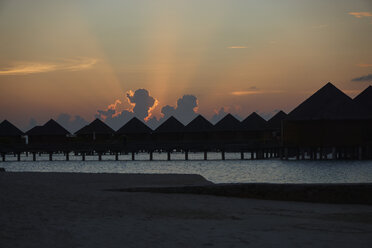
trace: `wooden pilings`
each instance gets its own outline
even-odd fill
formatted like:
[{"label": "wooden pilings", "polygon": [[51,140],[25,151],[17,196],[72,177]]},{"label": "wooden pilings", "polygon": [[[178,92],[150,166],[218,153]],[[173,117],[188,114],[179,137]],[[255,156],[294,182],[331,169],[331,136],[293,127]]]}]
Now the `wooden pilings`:
[{"label": "wooden pilings", "polygon": [[167,160],[170,161],[171,159],[171,152],[169,151],[167,151]]}]

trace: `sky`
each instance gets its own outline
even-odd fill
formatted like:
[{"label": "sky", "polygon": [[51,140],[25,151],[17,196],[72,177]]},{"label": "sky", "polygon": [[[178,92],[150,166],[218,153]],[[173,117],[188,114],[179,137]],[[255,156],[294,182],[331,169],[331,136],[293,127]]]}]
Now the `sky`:
[{"label": "sky", "polygon": [[136,0],[64,0],[0,0],[0,120],[7,119],[26,131],[31,125],[41,124],[53,117],[69,125],[76,123],[83,124],[97,117],[117,128],[134,115],[156,127],[159,120],[171,115],[178,116],[185,124],[198,113],[213,120],[229,112],[243,119],[254,111],[267,118],[279,110],[290,111],[329,81],[352,97],[356,95],[372,83],[372,0],[366,0],[260,0]]}]

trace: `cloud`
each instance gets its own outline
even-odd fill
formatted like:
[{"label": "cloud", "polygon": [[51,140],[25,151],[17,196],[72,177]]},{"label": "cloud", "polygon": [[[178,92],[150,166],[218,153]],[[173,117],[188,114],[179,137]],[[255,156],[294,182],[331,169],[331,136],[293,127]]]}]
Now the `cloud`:
[{"label": "cloud", "polygon": [[348,14],[353,16],[357,18],[361,18],[368,17],[366,18],[372,17],[372,12],[349,12]]},{"label": "cloud", "polygon": [[215,111],[215,113],[210,120],[210,121],[213,125],[215,124],[228,114],[225,110],[225,108],[223,107],[221,108],[217,111]]},{"label": "cloud", "polygon": [[[104,121],[115,130],[119,129],[122,126],[131,119],[135,117],[143,121],[149,121],[152,117],[152,112],[158,104],[158,100],[151,96],[146,89],[138,89],[134,92],[130,90],[125,95],[129,104],[129,107],[120,112],[118,109],[119,105],[123,103],[119,100],[115,100],[113,104],[108,105],[107,109],[101,110],[97,110],[95,117],[100,119]],[[156,122],[158,120],[155,118]]]},{"label": "cloud", "polygon": [[197,116],[198,102],[196,96],[192,95],[184,95],[183,97],[178,99],[177,102],[177,106],[175,107],[168,105],[164,106],[161,110],[162,115],[164,116],[158,121],[161,122],[167,119],[171,116],[175,117],[181,122],[185,125],[187,124]]},{"label": "cloud", "polygon": [[226,48],[230,49],[244,49],[249,47],[246,46],[230,46]]},{"label": "cloud", "polygon": [[366,64],[360,63],[362,64],[357,64],[358,67],[366,68],[367,67],[372,67],[372,64]]},{"label": "cloud", "polygon": [[18,62],[13,65],[3,69],[0,69],[0,75],[26,75],[30,74],[43,73],[55,71],[78,71],[90,69],[93,66],[99,61],[93,58],[84,58],[80,58],[70,59],[66,59],[56,62]]},{"label": "cloud", "polygon": [[263,94],[275,94],[282,93],[282,91],[280,90],[261,90],[254,86],[252,86],[246,90],[238,91],[234,91],[230,92],[231,95],[236,96],[254,95]]},{"label": "cloud", "polygon": [[30,118],[28,125],[26,128],[27,131],[38,125],[37,121],[33,118]]},{"label": "cloud", "polygon": [[372,82],[372,74],[368,74],[368,75],[363,76],[352,79],[351,81],[358,82]]},{"label": "cloud", "polygon": [[152,114],[151,111],[158,105],[158,101],[156,99],[149,95],[149,92],[145,89],[139,89],[134,92],[130,91],[127,93],[127,97],[129,102],[133,107],[132,112],[133,110],[134,115],[140,119],[145,120],[150,118]]},{"label": "cloud", "polygon": [[89,123],[82,117],[78,115],[74,116],[74,118],[72,118],[69,114],[63,113],[56,118],[56,120],[57,122],[70,132],[73,133],[77,131],[83,127]]}]

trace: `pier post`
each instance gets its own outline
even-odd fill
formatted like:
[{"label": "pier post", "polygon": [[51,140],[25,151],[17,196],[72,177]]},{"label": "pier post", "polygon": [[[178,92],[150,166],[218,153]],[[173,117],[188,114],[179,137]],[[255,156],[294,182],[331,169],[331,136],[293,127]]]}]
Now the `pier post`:
[{"label": "pier post", "polygon": [[17,161],[21,161],[21,153],[18,152],[17,155]]},{"label": "pier post", "polygon": [[66,161],[69,161],[69,152],[66,152]]},{"label": "pier post", "polygon": [[254,151],[249,152],[251,153],[251,160],[254,160]]},{"label": "pier post", "polygon": [[49,161],[52,161],[52,158],[53,152],[50,152],[49,155]]},{"label": "pier post", "polygon": [[1,154],[2,158],[2,161],[5,162],[5,153],[3,153]]},{"label": "pier post", "polygon": [[135,159],[135,152],[132,152],[131,158],[132,156],[132,161],[136,160]]},{"label": "pier post", "polygon": [[170,161],[171,159],[171,152],[169,151],[167,151],[167,160]]},{"label": "pier post", "polygon": [[300,160],[300,150],[298,147],[296,150],[296,160]]},{"label": "pier post", "polygon": [[185,150],[185,160],[188,160],[188,150]]},{"label": "pier post", "polygon": [[358,160],[362,160],[363,158],[363,157],[362,154],[363,156],[362,150],[363,152],[362,147],[363,146],[359,146],[358,149]]},{"label": "pier post", "polygon": [[336,158],[336,148],[334,147],[332,147],[332,160],[335,160]]},{"label": "pier post", "polygon": [[25,155],[26,153],[26,157],[28,157],[28,152],[26,150]]},{"label": "pier post", "polygon": [[98,154],[98,160],[101,161],[102,161],[102,153],[100,151]]},{"label": "pier post", "polygon": [[32,153],[33,157],[33,161],[36,161],[36,153],[34,152]]},{"label": "pier post", "polygon": [[221,151],[221,159],[224,160],[225,160],[225,151]]},{"label": "pier post", "polygon": [[288,160],[288,148],[286,147],[284,152],[285,160]]},{"label": "pier post", "polygon": [[149,154],[149,160],[152,161],[153,159],[153,151],[150,151]]},{"label": "pier post", "polygon": [[85,161],[85,152],[83,152],[81,153],[82,157],[82,161]]},{"label": "pier post", "polygon": [[204,151],[204,160],[207,160],[207,151]]},{"label": "pier post", "polygon": [[115,152],[115,160],[118,161],[119,160],[119,156],[118,152]]},{"label": "pier post", "polygon": [[240,155],[242,161],[243,159],[244,161],[244,152],[241,152],[241,157]]}]

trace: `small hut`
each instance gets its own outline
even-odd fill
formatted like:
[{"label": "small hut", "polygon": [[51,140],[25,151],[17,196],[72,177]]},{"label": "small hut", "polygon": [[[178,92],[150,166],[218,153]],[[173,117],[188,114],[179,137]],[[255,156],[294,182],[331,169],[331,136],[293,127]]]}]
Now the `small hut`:
[{"label": "small hut", "polygon": [[125,124],[119,129],[117,130],[115,135],[121,137],[125,137],[128,143],[131,144],[145,144],[150,142],[151,141],[151,137],[152,129],[147,126],[147,125],[137,118],[133,117],[132,119]]},{"label": "small hut", "polygon": [[28,137],[28,140],[29,144],[41,144],[45,145],[52,144],[65,144],[67,141],[67,136],[71,134],[70,133],[53,119],[51,119],[42,126],[36,126],[25,133]]},{"label": "small hut", "polygon": [[362,128],[363,124],[369,115],[365,108],[359,105],[332,84],[328,83],[292,111],[288,115],[287,119],[283,122],[283,140],[285,145],[290,146],[312,146],[316,147],[333,146],[350,146],[361,145],[363,142],[363,132]]},{"label": "small hut", "polygon": [[21,137],[25,134],[24,133],[11,123],[9,121],[5,120],[4,121],[0,123],[0,144],[6,145],[7,144],[23,144],[25,143],[23,138]]},{"label": "small hut", "polygon": [[287,114],[281,110],[280,111],[276,113],[273,117],[268,120],[267,125],[269,132],[271,132],[271,141],[275,143],[281,142],[280,141],[282,137],[281,135],[282,133],[282,122],[287,118]]},{"label": "small hut", "polygon": [[198,115],[197,117],[193,119],[190,123],[185,126],[184,131],[184,141],[191,147],[195,147],[207,145],[210,141],[210,136],[213,130],[213,124],[212,124],[206,119],[201,115]]},{"label": "small hut", "polygon": [[114,130],[106,124],[99,119],[96,119],[76,132],[75,133],[77,137],[82,139],[85,141],[93,141],[104,142],[110,140],[114,135]]},{"label": "small hut", "polygon": [[157,128],[156,129],[153,134],[155,142],[158,144],[164,144],[169,145],[173,147],[177,147],[181,145],[183,136],[184,126],[181,122],[176,119],[175,117],[171,116],[165,121]]},{"label": "small hut", "polygon": [[227,115],[214,125],[213,132],[212,136],[214,141],[219,143],[228,144],[232,144],[236,143],[241,142],[241,138],[240,134],[242,130],[242,127],[241,122],[232,115],[229,113]]},{"label": "small hut", "polygon": [[267,121],[260,116],[255,112],[251,114],[241,122],[242,135],[242,139],[243,137],[245,143],[251,145],[255,147],[259,147],[261,145],[265,144],[267,140],[269,137],[269,135],[267,127]]}]

